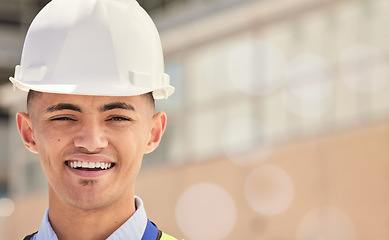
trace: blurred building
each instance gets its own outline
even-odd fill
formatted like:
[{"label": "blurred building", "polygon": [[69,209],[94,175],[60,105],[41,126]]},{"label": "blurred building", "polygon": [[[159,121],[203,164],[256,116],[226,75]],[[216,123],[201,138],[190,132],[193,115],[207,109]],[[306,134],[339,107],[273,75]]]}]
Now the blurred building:
[{"label": "blurred building", "polygon": [[[177,91],[168,101],[157,102],[157,107],[168,113],[168,127],[161,146],[153,153],[145,157],[143,169],[138,181],[137,194],[143,198],[149,215],[164,231],[188,240],[292,240],[389,240],[389,14],[389,0],[379,0],[144,0],[140,2],[151,15],[160,31],[166,58],[166,68]],[[25,150],[16,130],[14,116],[16,111],[25,108],[25,94],[19,91],[13,92],[8,80],[19,61],[24,37],[31,19],[47,1],[29,0],[0,0],[0,165],[0,239],[18,239],[37,230],[47,205],[46,182],[37,157]]]}]

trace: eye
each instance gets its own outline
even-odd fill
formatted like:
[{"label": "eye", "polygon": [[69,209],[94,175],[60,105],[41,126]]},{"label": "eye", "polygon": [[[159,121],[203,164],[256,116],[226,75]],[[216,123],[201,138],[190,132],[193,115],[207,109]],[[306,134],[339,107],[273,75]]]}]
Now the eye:
[{"label": "eye", "polygon": [[113,116],[109,118],[108,117],[107,121],[131,121],[132,119],[127,117],[121,116]]},{"label": "eye", "polygon": [[51,118],[50,121],[77,121],[75,119],[68,117],[53,117],[55,118]]}]

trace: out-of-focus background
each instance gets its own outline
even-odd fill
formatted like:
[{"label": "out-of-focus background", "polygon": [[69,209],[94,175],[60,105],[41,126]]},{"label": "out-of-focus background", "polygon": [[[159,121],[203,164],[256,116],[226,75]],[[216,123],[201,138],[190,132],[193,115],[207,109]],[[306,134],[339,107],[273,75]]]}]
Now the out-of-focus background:
[{"label": "out-of-focus background", "polygon": [[[140,4],[150,13],[160,32],[166,59],[166,68],[177,91],[168,101],[157,101],[158,108],[168,112],[168,128],[159,149],[146,157],[137,184],[137,194],[143,198],[149,218],[156,222],[160,228],[180,239],[197,240],[389,240],[389,0],[141,0]],[[47,204],[47,184],[37,157],[25,149],[17,133],[14,116],[16,111],[25,109],[25,94],[19,91],[13,92],[8,77],[13,75],[14,67],[19,63],[23,42],[28,26],[35,15],[49,0],[0,0],[0,232],[0,239],[18,239],[38,229]]]}]

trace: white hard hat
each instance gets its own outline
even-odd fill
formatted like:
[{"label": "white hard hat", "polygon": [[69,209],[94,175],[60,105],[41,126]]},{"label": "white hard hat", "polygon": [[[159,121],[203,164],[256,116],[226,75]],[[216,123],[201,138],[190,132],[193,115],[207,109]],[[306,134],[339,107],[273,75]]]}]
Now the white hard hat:
[{"label": "white hard hat", "polygon": [[43,92],[86,95],[121,96],[132,96],[152,92],[155,99],[167,98],[174,92],[174,88],[170,84],[169,76],[164,71],[163,54],[159,35],[155,26],[151,19],[135,0],[53,0],[43,8],[33,21],[28,31],[25,41],[20,65],[16,66],[15,75],[9,79],[19,89],[26,91],[30,89]]}]

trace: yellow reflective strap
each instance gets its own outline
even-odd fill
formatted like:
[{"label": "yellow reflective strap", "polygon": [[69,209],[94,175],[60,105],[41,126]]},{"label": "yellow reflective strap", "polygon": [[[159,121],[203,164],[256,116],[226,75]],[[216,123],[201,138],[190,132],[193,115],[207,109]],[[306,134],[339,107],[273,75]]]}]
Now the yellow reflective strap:
[{"label": "yellow reflective strap", "polygon": [[162,232],[162,236],[161,236],[160,240],[177,240],[177,239],[169,235],[164,233],[165,232]]}]

